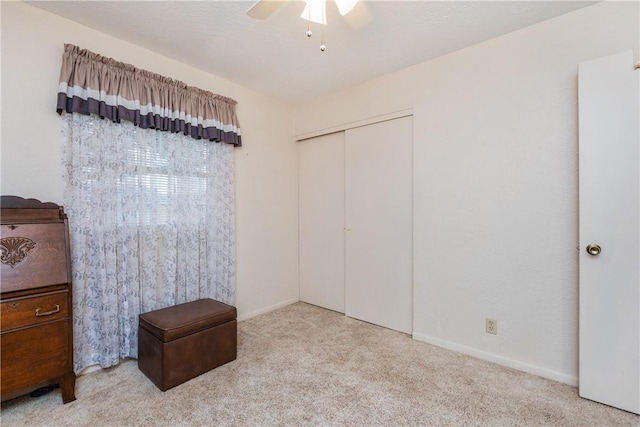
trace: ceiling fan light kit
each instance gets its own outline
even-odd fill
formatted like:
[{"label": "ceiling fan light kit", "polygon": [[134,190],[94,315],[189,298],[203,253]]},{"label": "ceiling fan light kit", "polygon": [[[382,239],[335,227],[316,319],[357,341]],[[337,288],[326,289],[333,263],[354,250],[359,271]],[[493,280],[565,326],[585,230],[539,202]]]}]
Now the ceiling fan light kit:
[{"label": "ceiling fan light kit", "polygon": [[[326,17],[326,6],[327,0],[305,0],[305,8],[300,16],[305,19],[315,23],[326,25],[327,24]],[[344,16],[350,12],[355,7],[359,0],[334,0],[335,3],[341,16]]]},{"label": "ceiling fan light kit", "polygon": [[320,24],[325,25],[327,24],[326,19],[326,0],[305,0],[305,7],[300,17],[309,21]]},{"label": "ceiling fan light kit", "polygon": [[344,16],[350,12],[355,7],[359,0],[335,0],[336,3],[338,7],[339,12],[341,16]]},{"label": "ceiling fan light kit", "polygon": [[[305,33],[308,38],[312,37],[313,33],[311,29],[311,22],[317,23],[323,25],[327,25],[326,16],[326,8],[327,0],[304,0],[305,7],[300,17],[308,21],[307,31]],[[255,19],[265,20],[285,3],[285,1],[263,0],[259,0],[247,11],[247,15]],[[359,0],[334,0],[341,16],[345,16],[354,9]],[[324,41],[324,31],[323,31],[320,48],[323,53],[327,49]]]}]

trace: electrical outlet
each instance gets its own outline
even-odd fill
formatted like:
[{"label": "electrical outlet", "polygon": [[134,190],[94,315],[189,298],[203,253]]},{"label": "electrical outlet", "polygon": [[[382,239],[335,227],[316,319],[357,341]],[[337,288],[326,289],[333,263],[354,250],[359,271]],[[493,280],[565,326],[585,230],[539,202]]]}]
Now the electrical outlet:
[{"label": "electrical outlet", "polygon": [[492,334],[497,335],[497,320],[495,319],[486,318],[486,332]]}]

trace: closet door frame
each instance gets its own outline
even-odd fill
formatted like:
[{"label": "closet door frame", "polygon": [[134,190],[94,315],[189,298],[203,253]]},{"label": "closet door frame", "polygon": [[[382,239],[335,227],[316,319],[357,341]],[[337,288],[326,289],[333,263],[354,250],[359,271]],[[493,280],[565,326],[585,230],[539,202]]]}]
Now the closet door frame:
[{"label": "closet door frame", "polygon": [[[338,184],[323,180],[327,185],[342,195],[341,223],[339,239],[342,243],[342,250],[336,249],[337,234],[333,233],[321,235],[321,239],[328,239],[331,243],[317,245],[315,250],[310,250],[307,232],[313,225],[306,216],[309,208],[306,200],[308,189],[305,163],[304,154],[300,154],[299,210],[299,235],[300,251],[299,256],[300,300],[306,302],[343,313],[346,313],[346,301],[347,287],[346,282],[347,258],[346,249],[349,230],[345,222],[346,215],[345,176],[346,171],[345,156],[345,136],[350,130],[402,118],[413,120],[413,109],[407,109],[336,126],[319,131],[299,135],[294,138],[299,143],[323,143],[319,138],[334,134],[342,134],[343,140],[341,157],[333,152],[335,164],[342,164],[342,189]],[[408,274],[410,300],[401,310],[408,319],[403,326],[384,324],[382,326],[412,334],[413,320],[413,163],[411,158],[407,165],[411,177],[409,187],[410,195],[409,208],[410,214],[407,222],[410,226],[409,248],[405,257],[409,262]],[[339,284],[342,288],[342,303],[333,304],[321,295],[324,290],[331,288],[330,293],[336,294],[335,288],[327,283]],[[326,250],[318,265],[311,267],[313,255],[322,246],[334,249]],[[330,198],[330,202],[318,206],[319,211],[331,205],[336,206],[336,199]],[[409,141],[411,156],[413,155],[413,125],[411,131]],[[322,169],[313,173],[321,182],[323,173]],[[336,229],[335,225],[337,222],[334,217],[332,229]],[[377,322],[364,317],[362,321]],[[335,274],[325,275],[326,271],[331,271]],[[343,262],[337,261],[341,253]],[[383,309],[391,310],[389,304]],[[325,167],[325,173],[332,167]],[[333,174],[341,174],[334,169]],[[300,153],[306,148],[300,147]],[[343,278],[338,278],[340,271]],[[310,290],[314,285],[316,290]]]}]

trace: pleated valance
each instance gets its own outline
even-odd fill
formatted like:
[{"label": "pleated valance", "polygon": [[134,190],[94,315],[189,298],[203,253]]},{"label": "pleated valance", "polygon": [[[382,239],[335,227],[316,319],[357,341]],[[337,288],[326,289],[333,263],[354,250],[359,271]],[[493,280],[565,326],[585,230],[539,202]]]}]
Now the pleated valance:
[{"label": "pleated valance", "polygon": [[194,138],[227,143],[241,147],[241,133],[235,111],[236,101],[198,88],[188,86],[182,82],[166,77],[108,58],[71,44],[65,44],[62,62],[57,102],[57,112],[78,113],[86,115],[94,114],[103,118],[118,122],[122,120],[129,121],[142,128],[148,128],[177,133],[181,132]]}]

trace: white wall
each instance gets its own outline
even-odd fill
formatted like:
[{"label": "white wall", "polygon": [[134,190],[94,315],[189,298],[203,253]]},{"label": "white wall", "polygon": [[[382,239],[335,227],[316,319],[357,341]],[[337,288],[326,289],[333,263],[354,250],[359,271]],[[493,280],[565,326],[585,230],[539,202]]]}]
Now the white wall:
[{"label": "white wall", "polygon": [[[581,61],[638,47],[639,14],[637,2],[607,2],[583,9],[304,104],[295,109],[295,134],[302,134],[413,107],[414,116],[414,337],[573,384],[577,375],[577,64]],[[62,203],[60,160],[59,119],[54,110],[63,43],[71,43],[236,99],[245,146],[235,150],[237,189],[237,307],[242,318],[297,299],[297,151],[292,141],[294,108],[225,80],[28,5],[6,1],[1,3],[2,67],[1,175],[0,192]],[[484,317],[498,318],[498,336],[484,333]]]},{"label": "white wall", "polygon": [[[578,62],[638,47],[639,15],[638,2],[604,3],[583,9],[459,51],[298,106],[296,110],[296,135],[413,107],[414,121],[414,337],[425,341],[572,384],[577,384],[578,295],[577,80]],[[498,319],[498,336],[485,334],[485,317]]]},{"label": "white wall", "polygon": [[21,2],[1,2],[2,68],[2,164],[0,192],[62,203],[62,188],[60,157],[60,118],[55,112],[57,86],[64,43],[71,43],[90,50],[237,100],[237,111],[243,134],[243,147],[235,149],[237,225],[237,287],[236,304],[241,318],[298,300],[297,265],[297,150],[292,140],[293,126],[293,107],[233,83],[137,46],[93,30]]}]

